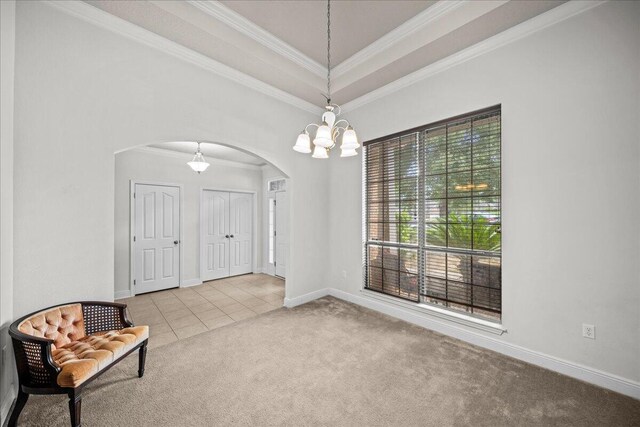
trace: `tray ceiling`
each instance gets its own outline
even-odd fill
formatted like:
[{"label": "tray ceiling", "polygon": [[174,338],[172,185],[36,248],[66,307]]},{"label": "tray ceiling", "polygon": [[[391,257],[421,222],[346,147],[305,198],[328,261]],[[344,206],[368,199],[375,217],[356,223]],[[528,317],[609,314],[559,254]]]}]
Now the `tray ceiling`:
[{"label": "tray ceiling", "polygon": [[[87,3],[299,98],[319,106],[325,104],[322,95],[326,90],[326,3],[322,1],[265,1],[243,0],[224,1],[202,0],[176,1],[152,0],[128,1],[86,0]],[[430,1],[424,0],[370,1],[332,1],[332,72],[333,102],[344,104],[495,35],[564,3],[560,0],[520,1],[516,0],[472,1]]]},{"label": "tray ceiling", "polygon": [[[327,6],[325,1],[279,1],[223,0],[223,4],[321,64],[326,66],[326,10]],[[435,3],[435,1],[418,0],[408,1],[399,0],[393,1],[334,1],[331,6],[332,34],[332,62],[336,65],[348,58]]]}]

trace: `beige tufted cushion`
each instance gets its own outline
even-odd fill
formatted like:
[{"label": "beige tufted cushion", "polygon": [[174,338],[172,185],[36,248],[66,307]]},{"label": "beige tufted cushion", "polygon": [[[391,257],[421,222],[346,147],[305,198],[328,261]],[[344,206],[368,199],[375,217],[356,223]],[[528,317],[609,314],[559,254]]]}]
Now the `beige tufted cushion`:
[{"label": "beige tufted cushion", "polygon": [[62,368],[57,378],[57,383],[63,387],[76,387],[144,340],[148,338],[149,334],[148,326],[137,326],[115,331],[102,332],[84,337],[77,341],[71,342],[52,352],[53,360]]},{"label": "beige tufted cushion", "polygon": [[18,329],[25,334],[52,339],[54,342],[54,348],[58,348],[73,341],[76,341],[85,336],[85,331],[81,304],[71,304],[54,308],[37,313],[22,322],[18,325]]}]

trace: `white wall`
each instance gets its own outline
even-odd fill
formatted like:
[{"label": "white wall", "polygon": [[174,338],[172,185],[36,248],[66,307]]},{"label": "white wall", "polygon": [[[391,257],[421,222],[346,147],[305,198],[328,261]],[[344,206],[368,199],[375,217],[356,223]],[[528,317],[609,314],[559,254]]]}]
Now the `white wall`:
[{"label": "white wall", "polygon": [[[640,378],[640,147],[640,2],[609,2],[430,77],[345,114],[364,141],[496,104],[502,104],[503,184],[503,325],[509,330],[497,340],[621,377],[638,385]],[[361,159],[332,158],[329,174],[330,214],[331,286],[361,297]],[[581,334],[581,323],[596,324],[596,340],[584,339]]]},{"label": "white wall", "polygon": [[13,384],[16,378],[11,346],[7,330],[13,319],[13,160],[14,138],[14,77],[15,31],[15,1],[1,1],[0,6],[0,161],[0,340],[0,406],[0,426],[4,423],[12,400]]},{"label": "white wall", "polygon": [[182,269],[182,284],[190,285],[200,281],[200,268],[199,264],[200,254],[199,242],[200,224],[200,199],[201,189],[241,190],[256,193],[257,213],[255,233],[257,237],[256,258],[256,267],[262,270],[262,171],[259,166],[245,165],[234,165],[229,162],[217,162],[213,159],[208,159],[212,164],[207,171],[200,174],[193,172],[186,164],[193,156],[186,154],[156,150],[133,149],[115,155],[115,292],[116,298],[126,297],[130,287],[130,181],[141,181],[169,183],[183,186],[183,224],[181,247],[183,260]]},{"label": "white wall", "polygon": [[[286,291],[288,295],[301,295],[317,289],[324,282],[325,270],[314,261],[327,252],[327,235],[305,226],[308,219],[317,221],[323,229],[328,224],[322,208],[326,204],[328,192],[322,184],[328,165],[291,151],[298,129],[313,119],[314,115],[148,46],[66,14],[46,3],[18,2],[16,16],[15,143],[14,254],[14,317],[52,304],[85,299],[114,299],[114,189],[115,152],[140,145],[180,140],[201,140],[228,144],[254,153],[272,163],[291,178],[291,207],[292,213],[290,270]],[[308,188],[318,189],[310,195]]]}]

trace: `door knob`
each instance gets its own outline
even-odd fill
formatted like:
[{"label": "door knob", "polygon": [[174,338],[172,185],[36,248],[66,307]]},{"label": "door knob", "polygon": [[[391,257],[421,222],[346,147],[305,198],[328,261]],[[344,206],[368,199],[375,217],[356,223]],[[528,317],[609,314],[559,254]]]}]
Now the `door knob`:
[{"label": "door knob", "polygon": [[180,242],[178,240],[174,240],[173,244],[174,242],[174,245],[176,245]]},{"label": "door knob", "polygon": [[230,235],[225,235],[225,238],[230,238]]},{"label": "door knob", "polygon": [[234,238],[234,235],[230,235],[231,238]]}]

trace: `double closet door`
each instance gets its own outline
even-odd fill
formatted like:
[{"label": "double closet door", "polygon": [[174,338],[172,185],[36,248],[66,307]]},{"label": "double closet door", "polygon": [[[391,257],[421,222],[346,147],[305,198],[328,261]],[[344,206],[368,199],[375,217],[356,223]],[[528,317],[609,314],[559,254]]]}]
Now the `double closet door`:
[{"label": "double closet door", "polygon": [[201,216],[201,281],[207,281],[231,276],[252,273],[253,214],[253,194],[243,193],[203,190]]}]

